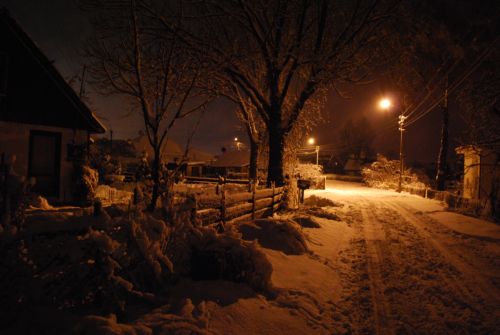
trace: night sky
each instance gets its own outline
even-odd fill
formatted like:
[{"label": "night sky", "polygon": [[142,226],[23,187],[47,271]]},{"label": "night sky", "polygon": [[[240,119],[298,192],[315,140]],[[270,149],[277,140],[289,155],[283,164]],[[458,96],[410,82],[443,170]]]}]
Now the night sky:
[{"label": "night sky", "polygon": [[[79,54],[79,49],[90,32],[90,24],[72,0],[0,0],[0,6],[7,8],[14,17],[44,52],[67,80],[81,73],[84,61]],[[390,120],[397,112],[381,113],[376,106],[378,99],[388,92],[384,91],[380,82],[375,81],[369,85],[348,88],[350,99],[345,99],[332,92],[325,106],[325,122],[312,133],[320,145],[327,144],[334,148],[339,142],[337,131],[351,117],[366,116],[371,123],[377,135],[374,142],[376,151],[393,155],[398,152],[399,140],[396,123]],[[193,146],[212,153],[219,153],[221,147],[229,145],[236,135],[245,142],[245,134],[232,111],[234,107],[229,102],[218,101],[212,104],[204,116],[193,141]],[[143,123],[136,113],[130,113],[130,109],[121,97],[104,97],[93,92],[91,87],[87,86],[86,90],[89,98],[87,102],[108,128],[113,129],[115,138],[128,138],[135,137]],[[406,145],[407,161],[432,162],[436,160],[439,147],[440,125],[440,113],[437,109],[407,129]],[[190,120],[183,121],[174,129],[172,138],[183,144],[197,116],[193,116]],[[454,117],[454,102],[451,101],[451,151],[457,143],[454,139],[459,132],[458,117]],[[388,124],[393,124],[392,129],[387,129]]]}]

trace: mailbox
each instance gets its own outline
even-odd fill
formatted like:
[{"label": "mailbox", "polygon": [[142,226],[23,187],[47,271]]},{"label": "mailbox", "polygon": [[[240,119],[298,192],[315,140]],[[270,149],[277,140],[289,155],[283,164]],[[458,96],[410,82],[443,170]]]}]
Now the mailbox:
[{"label": "mailbox", "polygon": [[311,181],[309,180],[299,179],[297,182],[297,187],[302,190],[309,189],[311,185]]},{"label": "mailbox", "polygon": [[304,202],[304,192],[305,190],[310,188],[311,184],[311,181],[309,180],[299,179],[297,182],[297,186],[299,189],[299,202],[302,203]]}]

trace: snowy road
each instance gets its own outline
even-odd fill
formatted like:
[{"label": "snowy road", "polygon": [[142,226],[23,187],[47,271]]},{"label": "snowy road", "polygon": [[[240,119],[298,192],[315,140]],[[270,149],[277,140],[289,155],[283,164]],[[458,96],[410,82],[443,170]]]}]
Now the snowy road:
[{"label": "snowy road", "polygon": [[[456,214],[444,212],[442,207],[438,202],[404,194],[367,188],[352,183],[330,182],[327,190],[309,192],[344,204],[343,209],[337,212],[348,225],[353,228],[348,246],[329,258],[332,264],[344,264],[336,267],[341,269],[341,289],[343,293],[338,305],[346,309],[347,316],[341,321],[346,332],[384,334],[488,334],[499,333],[500,308],[500,229],[496,225]],[[339,241],[330,241],[336,245]]]}]

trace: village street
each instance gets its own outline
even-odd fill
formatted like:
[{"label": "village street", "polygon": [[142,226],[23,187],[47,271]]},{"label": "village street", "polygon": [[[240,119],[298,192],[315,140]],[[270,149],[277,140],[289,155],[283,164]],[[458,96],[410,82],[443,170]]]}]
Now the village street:
[{"label": "village street", "polygon": [[[439,202],[411,195],[373,189],[350,183],[330,181],[325,191],[309,191],[309,195],[313,194],[345,204],[337,213],[349,227],[338,232],[345,237],[335,236],[330,242],[324,238],[318,242],[330,247],[317,249],[316,253],[328,259],[329,265],[338,270],[342,292],[339,306],[341,310],[347,309],[348,318],[344,322],[353,332],[382,334],[405,333],[445,334],[454,333],[498,333],[500,316],[500,227],[491,223],[445,211]],[[315,235],[311,239],[319,239],[321,234]]]}]

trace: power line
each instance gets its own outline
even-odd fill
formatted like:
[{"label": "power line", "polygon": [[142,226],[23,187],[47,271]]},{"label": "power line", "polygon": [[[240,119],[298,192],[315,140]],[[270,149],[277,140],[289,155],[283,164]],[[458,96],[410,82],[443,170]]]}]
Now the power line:
[{"label": "power line", "polygon": [[[487,57],[489,53],[493,50],[493,48],[500,38],[497,37],[476,59],[469,67],[460,78],[455,81],[450,87],[448,91],[451,93],[455,90],[462,84],[464,80],[468,78],[478,67]],[[412,120],[408,121],[407,126],[411,125],[429,113],[440,103],[442,98],[440,97],[435,99],[433,103],[427,109],[420,113],[414,118]]]}]

